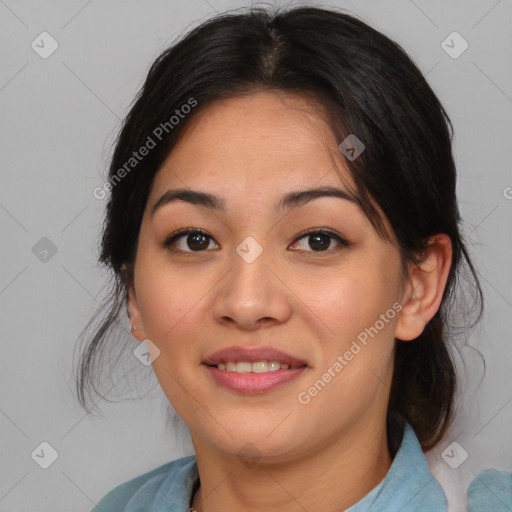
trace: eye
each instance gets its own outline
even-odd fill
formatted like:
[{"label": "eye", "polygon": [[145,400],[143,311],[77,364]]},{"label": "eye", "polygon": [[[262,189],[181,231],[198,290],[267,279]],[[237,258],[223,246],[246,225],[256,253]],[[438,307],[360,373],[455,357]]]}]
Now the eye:
[{"label": "eye", "polygon": [[[205,231],[192,228],[182,228],[169,236],[161,245],[163,248],[167,248],[174,252],[184,252],[188,253],[197,252],[202,252],[208,248],[209,244],[209,240],[213,240]],[[179,239],[184,239],[181,247],[175,248],[174,246],[177,241],[182,241]],[[187,250],[188,246],[191,250]]]},{"label": "eye", "polygon": [[[205,231],[195,228],[182,228],[167,237],[161,246],[174,252],[190,253],[199,252],[203,252],[208,249],[213,238]],[[320,253],[340,250],[351,245],[349,242],[333,231],[326,229],[313,228],[303,233],[300,237],[295,239],[295,243],[299,240],[308,239],[308,246],[314,250],[310,251],[306,248],[298,248],[299,251]],[[337,242],[338,246],[333,249],[330,247],[333,240]],[[178,242],[182,242],[180,247]],[[217,248],[221,247],[217,244]]]},{"label": "eye", "polygon": [[[304,244],[307,248],[299,248],[300,251],[313,252],[322,252],[337,251],[350,246],[350,243],[339,235],[332,231],[327,229],[312,228],[295,240],[300,240],[305,239],[306,243]],[[330,248],[332,239],[339,243],[335,249]],[[312,251],[308,251],[307,247],[311,247]]]}]

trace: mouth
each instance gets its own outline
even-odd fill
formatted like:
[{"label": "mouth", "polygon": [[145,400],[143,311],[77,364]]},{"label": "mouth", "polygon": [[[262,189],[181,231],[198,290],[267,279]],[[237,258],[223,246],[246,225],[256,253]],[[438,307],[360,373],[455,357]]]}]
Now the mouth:
[{"label": "mouth", "polygon": [[304,368],[308,365],[291,366],[287,363],[282,363],[275,360],[268,361],[264,360],[255,362],[243,361],[235,361],[221,362],[215,365],[213,364],[205,364],[207,366],[230,372],[243,373],[267,373],[282,370],[294,370],[300,368]]},{"label": "mouth", "polygon": [[263,373],[291,369],[295,369],[308,366],[306,361],[279,350],[272,347],[268,347],[247,348],[239,346],[235,346],[220,350],[212,354],[203,360],[202,363],[208,366],[216,367],[220,370],[242,373]]},{"label": "mouth", "polygon": [[205,359],[202,363],[206,368],[217,384],[236,392],[251,395],[265,393],[276,387],[289,382],[297,377],[309,367],[306,361],[271,347],[245,348],[240,347],[231,347],[214,353]]}]

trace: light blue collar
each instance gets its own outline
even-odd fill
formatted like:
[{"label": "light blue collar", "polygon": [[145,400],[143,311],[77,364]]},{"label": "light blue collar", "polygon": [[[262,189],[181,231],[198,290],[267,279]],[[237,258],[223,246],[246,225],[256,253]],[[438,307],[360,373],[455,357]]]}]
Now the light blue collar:
[{"label": "light blue collar", "polygon": [[353,506],[346,510],[346,512],[367,512],[371,511],[394,512],[447,512],[447,501],[441,486],[430,472],[428,464],[414,431],[410,424],[406,423],[402,441],[391,466],[386,476],[380,484]]}]

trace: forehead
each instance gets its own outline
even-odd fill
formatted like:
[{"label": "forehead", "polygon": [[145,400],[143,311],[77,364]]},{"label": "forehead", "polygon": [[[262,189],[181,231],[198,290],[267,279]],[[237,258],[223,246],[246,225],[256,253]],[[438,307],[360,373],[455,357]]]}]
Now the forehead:
[{"label": "forehead", "polygon": [[292,188],[328,185],[346,188],[343,184],[353,184],[342,154],[337,147],[338,143],[324,119],[322,107],[308,97],[288,94],[281,91],[268,91],[216,101],[195,114],[184,129],[180,139],[168,156],[155,178],[153,186],[154,195],[170,187],[189,187],[200,186],[226,197],[239,193],[252,196],[278,196]]}]

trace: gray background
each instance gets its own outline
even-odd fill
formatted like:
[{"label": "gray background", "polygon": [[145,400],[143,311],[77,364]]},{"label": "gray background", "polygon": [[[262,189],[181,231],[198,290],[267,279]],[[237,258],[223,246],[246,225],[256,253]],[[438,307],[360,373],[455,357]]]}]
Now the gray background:
[{"label": "gray background", "polygon": [[[2,233],[0,299],[2,343],[0,399],[0,511],[88,511],[108,491],[119,483],[193,451],[187,434],[177,438],[166,425],[166,402],[149,367],[144,375],[151,391],[141,399],[102,405],[103,418],[87,414],[74,399],[71,373],[74,342],[102,297],[106,274],[96,265],[98,236],[105,201],[93,198],[92,190],[101,184],[119,125],[155,57],[178,35],[218,11],[251,5],[248,1],[205,0],[132,2],[90,0],[33,2],[18,0],[0,0],[1,68],[0,85],[2,186],[0,192],[0,218]],[[512,101],[511,42],[512,1],[364,0],[308,4],[344,7],[400,43],[419,65],[450,115],[455,127],[455,154],[459,172],[458,195],[471,253],[480,273],[487,302],[484,319],[469,339],[469,344],[482,352],[488,365],[485,377],[476,351],[465,347],[461,407],[457,422],[438,448],[428,454],[431,469],[448,493],[451,511],[464,510],[464,500],[457,496],[480,470],[489,467],[512,471],[512,344],[509,336],[512,329],[512,196],[511,149]],[[58,452],[58,457],[48,469],[42,469],[30,455],[45,440]],[[58,49],[44,60],[30,45],[45,30],[58,42]],[[470,44],[457,59],[447,54],[440,44],[455,30]],[[468,454],[468,459],[455,470],[440,455],[453,441],[459,443],[450,456]],[[48,245],[47,237],[58,250],[54,255],[39,252]],[[449,44],[460,50],[460,40]]]}]

